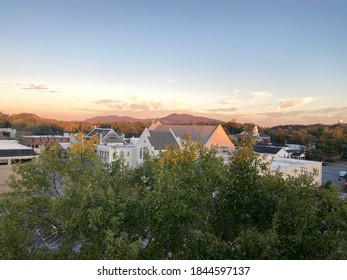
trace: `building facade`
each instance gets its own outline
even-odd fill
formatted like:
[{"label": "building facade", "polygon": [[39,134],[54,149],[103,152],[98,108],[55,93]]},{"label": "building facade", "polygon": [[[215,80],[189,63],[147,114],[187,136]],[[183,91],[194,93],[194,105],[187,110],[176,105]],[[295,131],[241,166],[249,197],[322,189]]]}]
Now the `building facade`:
[{"label": "building facade", "polygon": [[0,140],[0,165],[11,165],[18,162],[30,161],[31,160],[35,157],[37,157],[37,155],[32,148],[19,144],[18,141],[14,140]]},{"label": "building facade", "polygon": [[70,136],[52,135],[34,135],[30,136],[23,136],[21,137],[21,141],[25,146],[38,149],[41,146],[46,146],[47,144],[56,143],[69,143],[70,141]]},{"label": "building facade", "polygon": [[170,147],[180,147],[185,136],[189,136],[191,140],[200,142],[204,147],[217,149],[217,155],[222,157],[226,160],[230,156],[234,149],[234,146],[230,139],[220,125],[212,126],[175,125],[163,125],[159,122],[157,122],[152,124],[149,128],[144,130],[139,138],[125,139],[116,143],[112,143],[108,141],[103,140],[106,135],[102,137],[102,140],[97,149],[97,153],[105,163],[110,163],[117,157],[121,155],[130,168],[134,168],[142,164],[147,156],[157,156],[160,152],[164,152]]}]

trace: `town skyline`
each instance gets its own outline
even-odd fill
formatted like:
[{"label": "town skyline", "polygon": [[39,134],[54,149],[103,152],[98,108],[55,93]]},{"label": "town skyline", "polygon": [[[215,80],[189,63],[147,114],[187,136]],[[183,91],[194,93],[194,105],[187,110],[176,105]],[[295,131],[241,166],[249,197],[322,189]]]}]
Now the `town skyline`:
[{"label": "town skyline", "polygon": [[116,115],[143,119],[164,117],[172,113],[182,113],[211,118],[223,121],[249,122],[268,127],[284,124],[331,124],[347,121],[347,55],[347,19],[344,14],[347,5],[345,1],[257,1],[165,1],[60,1],[1,1],[0,18],[0,34],[2,41],[0,48],[0,111],[6,114],[29,112],[41,117],[62,120],[84,120],[95,116]]}]

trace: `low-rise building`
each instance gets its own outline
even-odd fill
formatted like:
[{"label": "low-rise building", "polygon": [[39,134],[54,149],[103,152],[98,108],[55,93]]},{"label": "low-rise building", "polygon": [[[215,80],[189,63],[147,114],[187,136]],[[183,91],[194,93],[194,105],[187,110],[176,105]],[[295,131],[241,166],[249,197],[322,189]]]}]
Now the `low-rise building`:
[{"label": "low-rise building", "polygon": [[235,148],[233,143],[226,133],[221,125],[201,125],[162,125],[159,121],[151,125],[147,130],[152,131],[171,132],[176,139],[177,143],[180,144],[185,135],[188,135],[192,141],[197,141],[201,143],[204,147],[217,149],[219,155],[226,155],[231,153]]},{"label": "low-rise building", "polygon": [[286,146],[274,146],[262,145],[256,144],[258,145],[254,145],[254,151],[255,153],[264,155],[273,158],[271,159],[280,158],[287,158],[298,159],[302,160],[305,159],[305,153],[300,150],[295,149],[291,149]]},{"label": "low-rise building", "polygon": [[138,138],[131,138],[121,143],[117,142],[116,143],[112,142],[102,142],[104,143],[98,145],[97,148],[97,153],[101,158],[103,162],[109,164],[115,160],[117,158],[122,157],[127,165],[132,168],[136,166],[136,144],[138,140]]},{"label": "low-rise building", "polygon": [[85,137],[89,140],[92,136],[97,135],[99,139],[99,142],[100,144],[105,143],[123,143],[124,139],[124,135],[118,135],[113,129],[109,128],[95,128]]},{"label": "low-rise building", "polygon": [[48,144],[55,143],[59,144],[60,143],[69,143],[70,141],[70,136],[54,135],[32,135],[30,136],[23,136],[21,137],[21,141],[25,146],[35,148],[39,148],[40,146],[44,146]]},{"label": "low-rise building", "polygon": [[33,159],[35,157],[37,157],[37,155],[32,148],[19,144],[18,141],[14,140],[0,140],[0,165],[10,165],[17,162],[29,161]]},{"label": "low-rise building", "polygon": [[0,128],[0,139],[3,138],[8,139],[6,140],[11,139],[17,138],[16,137],[16,129],[8,128]]},{"label": "low-rise building", "polygon": [[147,156],[155,156],[162,152],[166,151],[170,147],[180,147],[183,139],[185,135],[189,136],[192,141],[197,141],[207,148],[213,148],[217,150],[217,154],[225,158],[229,157],[234,149],[234,146],[230,139],[220,125],[211,126],[175,125],[163,125],[159,122],[155,122],[147,129],[146,127],[145,129],[139,138],[124,139],[124,137],[120,137],[113,133],[111,138],[105,138],[112,132],[103,130],[99,131],[96,128],[94,133],[103,132],[105,133],[100,135],[100,145],[98,145],[97,150],[98,155],[102,158],[105,163],[111,163],[115,157],[122,155],[129,167],[134,168],[142,164],[146,157]]},{"label": "low-rise building", "polygon": [[165,151],[170,147],[179,147],[180,145],[179,141],[175,136],[172,130],[166,131],[160,131],[152,130],[145,128],[139,139],[136,144],[136,155],[135,159],[136,159],[135,165],[141,165],[147,156],[156,156],[161,152]]},{"label": "low-rise building", "polygon": [[290,153],[287,152],[285,148],[285,147],[274,146],[260,145],[254,145],[254,152],[258,154],[264,155],[271,158],[271,159],[282,158],[290,158]]},{"label": "low-rise building", "polygon": [[322,185],[322,162],[304,160],[300,160],[280,158],[277,158],[271,162],[271,167],[273,170],[277,170],[281,172],[284,176],[299,176],[305,172],[310,174],[314,177],[314,181],[318,186]]}]

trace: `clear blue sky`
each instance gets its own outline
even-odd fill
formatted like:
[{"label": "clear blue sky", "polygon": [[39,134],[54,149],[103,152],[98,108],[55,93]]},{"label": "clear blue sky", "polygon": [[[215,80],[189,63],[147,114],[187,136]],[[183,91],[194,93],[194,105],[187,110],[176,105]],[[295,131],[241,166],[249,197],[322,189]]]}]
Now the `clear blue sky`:
[{"label": "clear blue sky", "polygon": [[26,111],[35,113],[43,117],[53,117],[59,119],[82,119],[93,116],[114,114],[138,117],[161,117],[173,112],[208,116],[227,121],[233,119],[240,122],[254,122],[261,125],[273,125],[283,123],[335,123],[341,119],[347,122],[347,1],[328,0],[244,1],[203,0],[199,1],[182,0],[72,1],[32,1],[0,0],[0,111],[10,114]]}]

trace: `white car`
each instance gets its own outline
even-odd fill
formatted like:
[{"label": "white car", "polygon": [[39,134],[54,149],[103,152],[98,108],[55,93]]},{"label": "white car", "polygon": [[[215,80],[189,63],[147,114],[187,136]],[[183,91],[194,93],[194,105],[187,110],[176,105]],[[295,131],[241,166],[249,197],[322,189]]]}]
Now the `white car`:
[{"label": "white car", "polygon": [[339,173],[339,177],[345,177],[347,173],[347,171],[340,171]]}]

